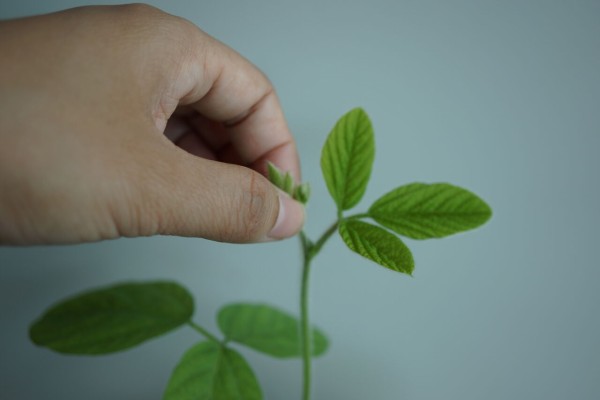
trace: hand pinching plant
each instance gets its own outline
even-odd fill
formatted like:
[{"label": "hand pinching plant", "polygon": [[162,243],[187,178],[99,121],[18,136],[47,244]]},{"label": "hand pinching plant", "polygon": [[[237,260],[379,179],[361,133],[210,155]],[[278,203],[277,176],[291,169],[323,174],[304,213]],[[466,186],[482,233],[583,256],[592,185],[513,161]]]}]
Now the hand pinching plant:
[{"label": "hand pinching plant", "polygon": [[[46,311],[30,328],[30,338],[36,344],[66,354],[101,355],[125,350],[185,325],[197,331],[203,338],[184,354],[172,374],[163,396],[163,400],[263,400],[261,388],[251,368],[235,347],[243,346],[280,359],[301,357],[303,364],[301,399],[308,400],[311,394],[311,358],[325,354],[329,342],[323,332],[310,324],[308,306],[310,269],[313,261],[328,240],[337,232],[349,249],[387,269],[411,275],[414,268],[413,255],[398,235],[417,240],[439,238],[478,227],[491,218],[491,209],[483,200],[467,190],[445,183],[413,183],[398,187],[380,197],[365,211],[348,215],[348,211],[358,205],[366,190],[374,158],[374,134],[369,118],[362,109],[356,108],[344,115],[336,124],[327,139],[322,151],[321,164],[324,180],[338,210],[331,226],[316,240],[311,240],[304,232],[300,233],[302,264],[299,319],[280,309],[261,303],[238,303],[226,305],[216,315],[221,336],[210,332],[192,319],[194,312],[194,298],[185,288],[174,282],[165,281],[125,283],[86,292],[58,303]],[[310,196],[310,187],[307,183],[298,184],[286,173],[269,163],[268,173],[271,183],[306,205]]]}]

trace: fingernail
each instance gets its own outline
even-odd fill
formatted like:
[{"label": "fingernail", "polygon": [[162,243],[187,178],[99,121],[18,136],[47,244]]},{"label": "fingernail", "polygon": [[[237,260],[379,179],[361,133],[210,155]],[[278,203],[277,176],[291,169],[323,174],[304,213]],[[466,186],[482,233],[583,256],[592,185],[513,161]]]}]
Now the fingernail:
[{"label": "fingernail", "polygon": [[274,226],[267,236],[267,240],[279,240],[293,236],[301,230],[304,220],[304,207],[299,203],[280,191],[279,196],[279,212],[278,217]]}]

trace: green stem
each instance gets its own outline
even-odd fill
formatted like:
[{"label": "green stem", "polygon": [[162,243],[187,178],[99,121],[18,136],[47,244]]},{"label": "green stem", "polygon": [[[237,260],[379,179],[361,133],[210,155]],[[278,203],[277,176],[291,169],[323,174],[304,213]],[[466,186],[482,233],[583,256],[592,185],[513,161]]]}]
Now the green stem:
[{"label": "green stem", "polygon": [[215,336],[205,329],[199,325],[190,320],[190,321],[187,322],[187,324],[206,338],[216,343],[221,344],[222,344],[221,340],[220,340]]},{"label": "green stem", "polygon": [[345,216],[345,220],[358,219],[370,217],[369,213],[365,212],[367,213],[362,213],[356,214],[346,217]]},{"label": "green stem", "polygon": [[340,222],[337,221],[329,227],[323,234],[314,244],[310,249],[308,256],[311,259],[319,253],[322,247],[326,242],[336,231]]},{"label": "green stem", "polygon": [[326,230],[316,242],[310,241],[304,232],[300,232],[300,238],[302,246],[303,258],[303,264],[301,284],[300,305],[301,311],[300,329],[302,357],[303,363],[303,389],[302,400],[310,400],[311,374],[312,340],[309,319],[309,309],[308,305],[309,291],[309,278],[312,259],[318,254],[326,242],[336,231],[341,221],[351,219],[358,219],[368,217],[368,213],[362,213],[343,218],[340,213],[339,219]]},{"label": "green stem", "polygon": [[[341,217],[327,229],[319,239],[309,248],[310,253],[309,255],[311,259],[318,254],[322,247],[326,242],[336,231],[341,221],[365,218],[369,217],[369,213],[360,213],[345,217]],[[303,242],[306,237],[302,231]]]},{"label": "green stem", "polygon": [[311,374],[311,340],[309,319],[308,310],[308,299],[309,277],[311,257],[309,252],[304,252],[304,259],[301,286],[301,335],[303,367],[303,389],[302,400],[310,400]]}]

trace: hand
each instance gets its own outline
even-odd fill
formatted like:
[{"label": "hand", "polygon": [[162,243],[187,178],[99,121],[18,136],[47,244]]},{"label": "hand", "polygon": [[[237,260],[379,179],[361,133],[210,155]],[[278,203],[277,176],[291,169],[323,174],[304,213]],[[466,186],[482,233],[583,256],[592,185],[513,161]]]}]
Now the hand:
[{"label": "hand", "polygon": [[252,64],[187,21],[146,5],[77,8],[43,16],[0,22],[0,208],[0,244],[74,243],[112,238],[161,234],[199,237],[228,242],[254,242],[290,237],[300,229],[304,218],[302,206],[274,188],[264,177],[267,160],[300,179],[299,164],[294,140],[289,131],[272,85]]}]

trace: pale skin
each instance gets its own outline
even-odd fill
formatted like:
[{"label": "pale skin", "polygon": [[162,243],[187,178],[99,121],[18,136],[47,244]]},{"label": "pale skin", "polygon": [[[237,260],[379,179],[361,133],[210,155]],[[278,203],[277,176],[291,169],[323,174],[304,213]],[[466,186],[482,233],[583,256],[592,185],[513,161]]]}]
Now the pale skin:
[{"label": "pale skin", "polygon": [[176,235],[230,242],[258,242],[291,237],[301,229],[304,217],[302,206],[274,188],[264,176],[268,160],[300,180],[300,171],[295,141],[288,127],[275,92],[269,80],[247,60],[185,20],[145,5],[127,5],[78,8],[41,16],[0,22],[0,207],[0,244],[16,245],[78,243],[127,236]]}]

